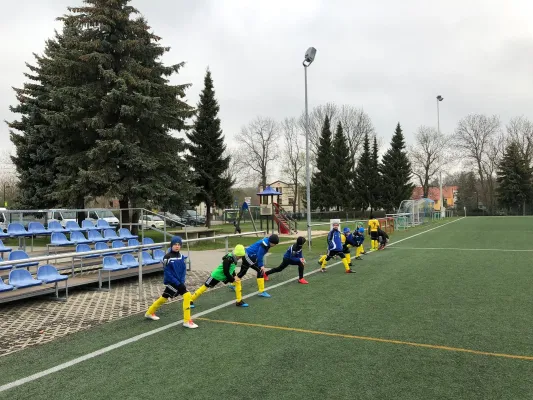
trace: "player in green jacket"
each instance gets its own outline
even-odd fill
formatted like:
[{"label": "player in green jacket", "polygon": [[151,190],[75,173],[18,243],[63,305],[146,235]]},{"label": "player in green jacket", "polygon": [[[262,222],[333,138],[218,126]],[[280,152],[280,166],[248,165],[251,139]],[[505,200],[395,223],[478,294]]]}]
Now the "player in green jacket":
[{"label": "player in green jacket", "polygon": [[[241,307],[248,307],[248,304],[242,300],[242,287],[240,278],[236,276],[235,270],[237,265],[238,260],[242,258],[245,254],[245,249],[243,245],[237,245],[234,250],[234,251],[227,254],[222,258],[222,263],[214,270],[206,281],[192,296],[191,300],[194,301],[204,293],[209,288],[215,287],[219,282],[223,282],[224,284],[231,283],[235,283],[236,302],[236,306]],[[191,308],[194,308],[194,304],[191,301]]]}]

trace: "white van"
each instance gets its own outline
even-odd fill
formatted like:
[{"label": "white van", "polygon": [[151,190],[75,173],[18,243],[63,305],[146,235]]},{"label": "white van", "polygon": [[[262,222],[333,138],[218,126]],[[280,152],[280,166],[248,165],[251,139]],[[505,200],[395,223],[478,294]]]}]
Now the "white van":
[{"label": "white van", "polygon": [[53,221],[59,221],[62,227],[65,227],[68,221],[72,221],[77,222],[77,218],[76,213],[77,212],[64,209],[53,209],[48,211],[48,222]]},{"label": "white van", "polygon": [[119,226],[120,222],[118,218],[116,218],[114,214],[109,210],[103,209],[99,209],[101,210],[92,210],[88,211],[88,215],[87,219],[91,220],[94,224],[96,224],[98,219],[102,219],[108,222],[110,226],[115,227],[115,228]]}]

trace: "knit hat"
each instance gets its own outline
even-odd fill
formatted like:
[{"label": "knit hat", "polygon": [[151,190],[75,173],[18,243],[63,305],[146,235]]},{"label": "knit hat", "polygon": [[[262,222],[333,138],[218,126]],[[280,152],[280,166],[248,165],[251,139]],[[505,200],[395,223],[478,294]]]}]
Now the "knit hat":
[{"label": "knit hat", "polygon": [[171,245],[171,247],[178,243],[178,244],[182,245],[182,238],[179,236],[173,236],[170,243]]},{"label": "knit hat", "polygon": [[300,236],[301,237],[298,237],[296,242],[297,246],[303,246],[304,243],[305,245],[306,239],[304,237]]},{"label": "knit hat", "polygon": [[279,244],[279,238],[277,234],[271,234],[268,239],[269,243],[275,245]]}]

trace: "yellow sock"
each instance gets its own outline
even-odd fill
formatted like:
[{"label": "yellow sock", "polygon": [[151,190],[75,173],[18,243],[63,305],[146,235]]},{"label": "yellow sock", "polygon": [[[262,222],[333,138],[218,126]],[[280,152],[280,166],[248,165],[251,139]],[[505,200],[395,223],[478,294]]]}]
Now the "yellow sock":
[{"label": "yellow sock", "polygon": [[204,285],[203,285],[198,289],[197,289],[193,295],[192,294],[191,301],[196,301],[196,299],[202,295],[207,289],[208,288]]},{"label": "yellow sock", "polygon": [[348,262],[346,258],[342,259],[342,262],[344,266],[346,271],[350,270],[350,268],[348,264]]},{"label": "yellow sock", "polygon": [[241,281],[235,281],[235,287],[236,301],[238,302],[242,301],[242,286]]},{"label": "yellow sock", "polygon": [[167,302],[167,299],[163,297],[160,297],[151,305],[147,311],[147,314],[151,315],[155,313],[161,306],[162,305]]},{"label": "yellow sock", "polygon": [[190,292],[188,292],[183,295],[183,308],[184,322],[190,321],[191,317],[190,305],[191,301],[191,296]]},{"label": "yellow sock", "polygon": [[376,247],[376,242],[375,240],[371,240],[371,248],[374,250]]},{"label": "yellow sock", "polygon": [[361,253],[363,248],[362,249],[362,245],[361,245],[357,247],[356,250],[356,257],[359,257]]},{"label": "yellow sock", "polygon": [[352,254],[348,253],[346,254],[345,255],[345,256],[349,265],[351,262],[351,255]]},{"label": "yellow sock", "polygon": [[321,257],[319,261],[321,263],[321,267],[323,270],[326,266],[327,262],[326,260],[327,256],[325,255]]},{"label": "yellow sock", "polygon": [[257,281],[258,289],[260,293],[264,292],[264,278],[257,278]]},{"label": "yellow sock", "polygon": [[326,257],[326,255],[324,255],[320,257],[319,262],[322,264],[324,261]]}]

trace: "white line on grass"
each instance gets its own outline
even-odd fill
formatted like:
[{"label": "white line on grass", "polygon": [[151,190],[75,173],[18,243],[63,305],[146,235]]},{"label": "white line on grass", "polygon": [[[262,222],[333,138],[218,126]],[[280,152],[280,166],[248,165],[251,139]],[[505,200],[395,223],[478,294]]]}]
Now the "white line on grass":
[{"label": "white line on grass", "polygon": [[425,248],[411,247],[397,247],[394,249],[401,250],[399,249],[406,250],[442,250],[465,251],[480,251],[487,252],[485,251],[506,252],[533,252],[533,249],[507,249],[485,248],[481,249],[477,248],[455,248],[451,247],[449,248],[437,248],[429,247]]},{"label": "white line on grass", "polygon": [[[14,388],[60,371],[85,361],[96,357],[116,349],[171,328],[182,324],[184,320],[174,322],[121,341],[114,344],[95,351],[45,370],[0,386],[0,392]],[[236,303],[232,300],[209,309],[193,314],[196,318],[213,312]],[[402,239],[392,243],[392,245],[434,230],[458,221],[465,217],[452,221]],[[278,283],[268,287],[268,291],[295,281],[292,277],[291,279]],[[257,291],[243,296],[243,300],[257,295],[259,292]],[[304,274],[304,276],[308,276],[318,272],[321,269],[317,269]],[[327,268],[340,264],[340,260],[328,266]]]}]

